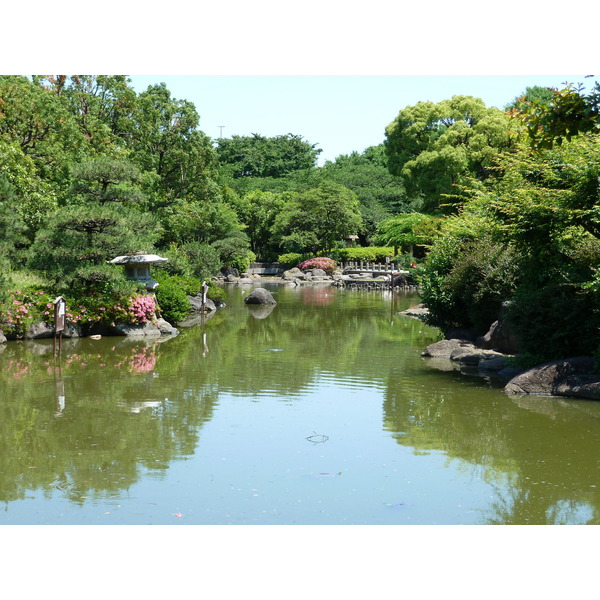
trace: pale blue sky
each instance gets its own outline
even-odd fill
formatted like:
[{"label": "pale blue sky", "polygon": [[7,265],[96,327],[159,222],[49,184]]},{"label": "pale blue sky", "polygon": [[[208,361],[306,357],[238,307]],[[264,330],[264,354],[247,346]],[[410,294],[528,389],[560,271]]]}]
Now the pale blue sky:
[{"label": "pale blue sky", "polygon": [[213,139],[223,136],[259,134],[270,137],[290,133],[299,135],[322,150],[318,164],[355,151],[362,152],[365,148],[383,142],[386,127],[404,107],[426,100],[436,102],[460,94],[479,97],[489,106],[503,107],[530,86],[560,87],[564,81],[589,84],[594,80],[586,80],[583,75],[456,75],[414,75],[398,76],[376,75],[255,75],[143,75],[131,77],[134,89],[139,93],[152,84],[164,82],[175,98],[193,102],[200,116],[200,129]]}]

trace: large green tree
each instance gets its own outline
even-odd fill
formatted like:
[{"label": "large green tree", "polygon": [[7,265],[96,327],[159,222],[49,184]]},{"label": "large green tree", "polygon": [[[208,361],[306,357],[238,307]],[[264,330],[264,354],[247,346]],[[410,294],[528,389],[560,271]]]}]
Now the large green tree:
[{"label": "large green tree", "polygon": [[340,155],[333,161],[327,161],[323,167],[319,169],[319,176],[321,180],[330,180],[342,185],[353,191],[359,199],[364,226],[361,237],[362,243],[368,244],[372,239],[377,229],[378,223],[398,213],[419,208],[421,202],[410,199],[407,194],[401,179],[389,173],[384,149],[383,145],[370,147],[361,153],[355,152],[348,155]]},{"label": "large green tree", "polygon": [[82,206],[68,206],[58,209],[48,221],[45,227],[39,231],[33,244],[30,249],[30,265],[52,277],[59,289],[77,288],[82,289],[98,287],[120,278],[121,273],[105,263],[117,256],[138,251],[152,252],[162,229],[154,216],[113,203],[103,205],[99,203],[90,203]]},{"label": "large green tree", "polygon": [[391,173],[401,177],[409,195],[423,195],[425,211],[451,207],[458,199],[450,197],[459,195],[459,187],[473,178],[483,181],[492,175],[494,162],[499,153],[512,147],[516,140],[510,129],[516,130],[516,126],[504,112],[494,108],[488,108],[481,99],[469,96],[456,96],[438,103],[420,102],[401,110],[396,119],[386,127],[385,147],[388,158],[388,167]]},{"label": "large green tree", "polygon": [[131,140],[134,127],[134,117],[136,98],[136,93],[130,85],[130,79],[124,75],[46,75],[33,77],[33,81],[57,98],[73,117],[81,133],[96,153],[110,152],[112,148],[127,146]]},{"label": "large green tree", "polygon": [[0,76],[0,136],[7,138],[18,145],[23,154],[31,158],[40,176],[55,181],[63,180],[67,163],[78,158],[85,149],[87,142],[79,130],[73,116],[60,100],[39,84],[24,76]]},{"label": "large green tree", "polygon": [[377,233],[374,238],[374,243],[383,246],[392,246],[395,250],[400,249],[406,252],[422,255],[424,246],[432,243],[439,233],[439,228],[443,219],[420,213],[403,213],[386,219],[378,224]]},{"label": "large green tree", "polygon": [[319,253],[332,249],[343,242],[346,236],[359,233],[363,225],[358,198],[351,190],[334,182],[326,181],[317,187],[292,196],[277,217],[273,230],[277,234],[285,251]]},{"label": "large green tree", "polygon": [[505,106],[504,110],[508,112],[514,111],[518,111],[524,104],[535,103],[542,105],[547,105],[554,97],[555,90],[551,88],[539,86],[528,86],[522,94],[516,97],[509,103]]},{"label": "large green tree", "polygon": [[217,140],[217,152],[220,163],[233,178],[248,177],[282,177],[291,173],[313,167],[321,150],[316,148],[317,144],[312,144],[302,139],[302,136],[291,134],[267,137],[255,133],[250,136],[241,136],[235,135],[231,138],[221,138]]},{"label": "large green tree", "polygon": [[132,139],[132,152],[131,157],[143,170],[157,174],[155,190],[159,205],[166,205],[178,199],[213,201],[220,191],[214,182],[216,175],[216,155],[209,138],[198,128],[200,118],[192,102],[172,98],[171,93],[164,84],[150,86],[138,96],[135,113],[135,129]]},{"label": "large green tree", "polygon": [[251,249],[259,259],[264,260],[276,259],[277,248],[272,231],[275,221],[285,204],[286,194],[280,194],[255,190],[245,195],[235,204],[240,220],[245,226],[245,231],[248,237]]}]

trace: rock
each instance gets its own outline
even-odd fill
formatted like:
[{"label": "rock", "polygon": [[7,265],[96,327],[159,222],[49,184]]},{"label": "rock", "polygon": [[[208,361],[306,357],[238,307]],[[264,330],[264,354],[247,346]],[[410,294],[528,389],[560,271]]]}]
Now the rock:
[{"label": "rock", "polygon": [[563,381],[557,385],[554,391],[554,395],[561,396],[574,397],[597,400],[600,400],[600,374],[575,374],[568,377]]},{"label": "rock", "polygon": [[[577,383],[584,381],[590,375],[594,365],[594,357],[577,357],[568,359],[558,360],[534,367],[523,372],[511,379],[504,389],[506,394],[519,394],[570,395],[568,391],[577,388],[580,393],[586,385],[591,387],[593,382]],[[578,377],[582,375],[586,376],[583,381]]]},{"label": "rock", "polygon": [[486,334],[477,339],[477,344],[483,348],[496,350],[505,354],[517,354],[521,351],[519,341],[513,330],[510,319],[505,312],[509,304],[507,301],[502,306],[499,319],[493,323]]},{"label": "rock", "polygon": [[156,323],[156,325],[159,330],[161,335],[176,335],[179,333],[178,329],[165,320],[166,319],[159,318]]},{"label": "rock", "polygon": [[[53,337],[54,333],[54,326],[47,323],[40,322],[30,324],[29,330],[26,335],[25,334],[26,339],[42,339],[49,338]],[[64,337],[64,331],[63,334]]]},{"label": "rock", "polygon": [[478,368],[483,370],[500,372],[506,370],[507,358],[503,354],[499,354],[495,355],[486,356],[482,357],[478,364]]},{"label": "rock", "polygon": [[324,270],[317,268],[313,269],[311,269],[310,272],[313,277],[325,277],[328,275],[327,274]]},{"label": "rock", "polygon": [[470,366],[478,366],[481,361],[499,357],[503,358],[502,354],[489,350],[483,350],[475,346],[470,345],[463,347],[457,348],[452,351],[450,355],[450,360],[456,361],[463,365]]},{"label": "rock", "polygon": [[413,306],[399,313],[401,315],[407,316],[419,319],[424,320],[429,313],[429,309],[422,304],[418,304],[420,305]]},{"label": "rock", "polygon": [[236,277],[232,274],[228,274],[225,278],[225,282],[230,283],[232,283],[236,281]]},{"label": "rock", "polygon": [[154,324],[150,322],[142,325],[133,325],[117,324],[111,328],[112,335],[121,335],[131,337],[135,337],[158,336],[162,335],[160,329]]},{"label": "rock", "polygon": [[238,284],[250,284],[250,285],[254,284],[254,281],[249,277],[242,277],[238,282]]},{"label": "rock", "polygon": [[299,268],[295,267],[291,269],[286,271],[282,274],[282,279],[287,280],[301,279],[301,280],[305,279],[305,275]]},{"label": "rock", "polygon": [[[187,296],[190,303],[190,307],[192,311],[197,312],[202,312],[202,297],[200,293],[199,295],[195,296]],[[211,312],[216,310],[216,306],[214,302],[209,298],[207,298],[204,308],[205,308],[205,311],[209,311]]]},{"label": "rock", "polygon": [[259,287],[254,289],[243,301],[247,304],[277,304],[271,293],[267,290]]},{"label": "rock", "polygon": [[0,331],[0,344],[2,344],[7,343],[7,339],[2,331]]},{"label": "rock", "polygon": [[234,277],[235,278],[239,278],[239,273],[238,269],[231,267],[227,267],[221,270],[226,279],[229,275],[230,275]]},{"label": "rock", "polygon": [[477,349],[470,341],[462,339],[445,339],[427,346],[421,355],[425,357],[442,358],[450,358],[453,351],[459,349],[466,350],[464,349],[477,350]]}]

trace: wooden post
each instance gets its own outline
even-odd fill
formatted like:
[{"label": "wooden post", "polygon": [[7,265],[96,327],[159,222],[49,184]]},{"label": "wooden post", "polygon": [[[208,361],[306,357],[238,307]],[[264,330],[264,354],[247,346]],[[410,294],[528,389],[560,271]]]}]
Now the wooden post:
[{"label": "wooden post", "polygon": [[59,353],[61,352],[62,346],[62,334],[65,328],[66,314],[66,301],[61,295],[53,301],[54,307],[54,350],[56,353],[56,337],[59,333]]}]

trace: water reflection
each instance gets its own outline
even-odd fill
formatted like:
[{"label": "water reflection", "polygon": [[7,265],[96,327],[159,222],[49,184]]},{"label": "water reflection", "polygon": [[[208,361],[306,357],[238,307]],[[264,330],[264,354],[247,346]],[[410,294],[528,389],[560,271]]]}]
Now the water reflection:
[{"label": "water reflection", "polygon": [[[8,346],[2,356],[0,420],[0,500],[11,501],[25,497],[30,490],[58,490],[75,503],[89,497],[104,497],[129,487],[138,480],[143,469],[164,470],[172,460],[192,454],[198,442],[201,425],[210,417],[216,396],[214,392],[199,389],[194,400],[188,400],[173,380],[162,381],[157,365],[161,359],[163,345],[157,342],[107,339],[99,340],[66,340],[60,354],[54,355],[52,342],[15,343]],[[169,368],[167,355],[164,366]]]},{"label": "water reflection", "polygon": [[[224,511],[211,522],[262,522],[288,511],[286,522],[425,523],[600,523],[597,444],[600,440],[600,403],[549,398],[507,398],[493,381],[430,368],[419,352],[439,334],[416,320],[396,314],[416,300],[391,293],[347,291],[333,288],[280,286],[271,290],[278,303],[267,312],[243,303],[244,294],[233,287],[224,309],[170,339],[129,340],[120,338],[64,340],[60,355],[53,352],[52,341],[12,342],[0,348],[0,500],[11,506],[38,496],[36,510],[43,513],[57,497],[81,509],[136,493],[146,505],[171,488],[203,514],[196,522],[206,522],[206,511]],[[270,492],[257,513],[257,492],[243,500],[237,499],[241,488],[258,489],[260,484]],[[293,473],[345,473],[339,477],[310,483]],[[151,481],[164,481],[165,489],[145,491]],[[304,498],[303,507],[290,506],[294,494]],[[167,483],[172,470],[177,470],[176,483]],[[190,468],[175,469],[189,460]]]},{"label": "water reflection", "polygon": [[418,380],[395,368],[390,372],[384,407],[387,428],[402,435],[395,434],[398,443],[421,452],[442,450],[452,460],[460,460],[466,465],[481,466],[480,475],[495,491],[495,499],[491,506],[482,512],[486,523],[507,524],[521,524],[600,523],[600,486],[598,479],[600,460],[597,450],[600,433],[600,408],[598,403],[545,397],[508,398],[502,395],[484,394],[479,381],[433,373],[429,382],[434,389],[426,394],[418,393]]}]

